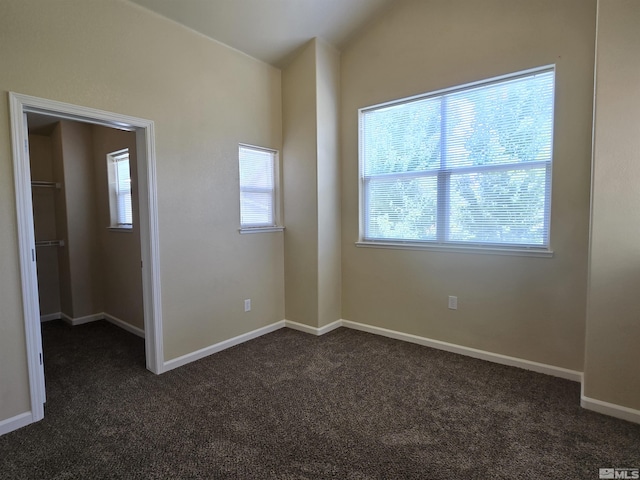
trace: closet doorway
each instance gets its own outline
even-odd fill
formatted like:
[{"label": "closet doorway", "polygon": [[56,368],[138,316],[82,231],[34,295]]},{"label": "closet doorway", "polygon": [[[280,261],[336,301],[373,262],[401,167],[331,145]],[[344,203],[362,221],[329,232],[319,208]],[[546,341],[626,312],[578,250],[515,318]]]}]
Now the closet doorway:
[{"label": "closet doorway", "polygon": [[[98,250],[114,257],[120,251],[141,260],[140,270],[134,275],[142,285],[142,303],[132,309],[142,310],[143,322],[120,321],[122,327],[145,338],[146,368],[157,374],[163,373],[162,330],[160,292],[154,139],[153,122],[146,120],[9,92],[22,290],[31,404],[30,420],[26,424],[40,420],[44,417],[45,390],[40,321],[60,315],[71,323],[82,323],[101,317],[118,324],[119,318],[100,307],[105,304],[91,278],[91,270],[97,268],[91,262]],[[84,144],[85,154],[105,156],[104,164],[89,168],[72,168],[63,171],[62,163],[54,158],[61,152],[64,137],[81,141],[83,135],[97,140]],[[105,212],[105,207],[111,219],[109,228],[111,235],[127,237],[129,246],[125,248],[112,238],[100,239],[100,229],[87,224],[70,226],[66,220],[87,219],[92,212]],[[90,184],[99,185],[95,177],[104,173],[110,181],[100,193],[110,197],[106,205],[93,198],[79,197],[77,202],[65,202],[60,194],[65,188],[65,198],[73,188],[78,196],[86,193]],[[75,265],[81,265],[86,278],[78,278],[74,280],[79,293],[73,302],[68,290],[75,288],[64,276],[69,276],[69,255],[76,255]],[[41,314],[36,259],[36,250],[42,262],[41,283],[50,285],[51,291],[43,299],[43,308],[53,311]],[[82,235],[95,232],[94,238],[79,248],[78,241],[72,253],[65,244],[79,231]],[[127,195],[126,185],[129,180],[137,181],[137,195]],[[131,160],[131,179],[121,178],[126,170],[123,165]],[[33,176],[30,155],[30,147],[34,154],[42,155],[34,165]],[[75,144],[70,150],[71,157],[84,148]],[[33,145],[29,143],[29,127],[41,137],[32,137]],[[139,224],[134,236],[132,225],[133,217]],[[140,244],[130,246],[132,237]],[[51,202],[47,201],[46,194],[54,197]],[[54,234],[61,238],[43,238]]]}]

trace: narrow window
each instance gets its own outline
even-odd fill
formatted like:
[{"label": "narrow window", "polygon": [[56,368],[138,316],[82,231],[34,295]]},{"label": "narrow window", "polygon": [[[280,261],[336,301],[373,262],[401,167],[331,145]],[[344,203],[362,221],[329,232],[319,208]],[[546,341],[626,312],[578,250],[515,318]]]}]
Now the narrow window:
[{"label": "narrow window", "polygon": [[240,199],[240,217],[241,229],[258,229],[273,228],[277,226],[277,212],[276,177],[278,156],[277,151],[263,148],[244,145],[239,145]]},{"label": "narrow window", "polygon": [[129,152],[127,148],[107,155],[107,162],[109,185],[109,199],[111,223],[111,228],[132,228],[132,197]]},{"label": "narrow window", "polygon": [[554,91],[554,68],[549,67],[397,101],[360,110],[360,150],[361,240],[371,242],[429,244],[515,248],[549,249]]}]

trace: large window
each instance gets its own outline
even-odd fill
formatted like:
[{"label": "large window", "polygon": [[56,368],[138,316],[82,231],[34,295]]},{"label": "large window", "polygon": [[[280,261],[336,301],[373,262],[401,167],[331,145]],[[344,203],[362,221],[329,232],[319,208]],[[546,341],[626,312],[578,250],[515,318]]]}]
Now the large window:
[{"label": "large window", "polygon": [[245,145],[239,145],[239,154],[240,200],[241,232],[276,230],[281,228],[277,226],[277,195],[276,191],[278,154],[273,150]]},{"label": "large window", "polygon": [[554,89],[554,68],[548,67],[390,103],[361,109],[360,120],[361,241],[365,242],[410,243],[419,245],[474,246],[549,250]]},{"label": "large window", "polygon": [[133,224],[131,178],[130,172],[129,151],[127,149],[107,154],[107,166],[108,170],[111,225],[112,228],[118,228],[131,229]]}]

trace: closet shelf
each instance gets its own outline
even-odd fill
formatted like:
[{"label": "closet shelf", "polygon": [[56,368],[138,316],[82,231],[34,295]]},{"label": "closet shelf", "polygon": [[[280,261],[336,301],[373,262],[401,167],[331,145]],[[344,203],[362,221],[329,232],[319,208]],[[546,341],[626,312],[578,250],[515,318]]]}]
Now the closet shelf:
[{"label": "closet shelf", "polygon": [[45,241],[36,241],[35,244],[36,247],[43,247],[58,246],[63,247],[65,244],[64,240],[47,240]]},{"label": "closet shelf", "polygon": [[61,187],[61,183],[56,182],[38,181],[32,181],[31,183],[32,187],[55,188],[58,189],[62,188]]}]

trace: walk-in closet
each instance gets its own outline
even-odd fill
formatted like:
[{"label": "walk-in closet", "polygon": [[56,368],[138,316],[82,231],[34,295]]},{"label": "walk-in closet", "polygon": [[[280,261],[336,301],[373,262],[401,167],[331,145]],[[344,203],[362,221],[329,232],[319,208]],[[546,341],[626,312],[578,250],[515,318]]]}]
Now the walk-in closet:
[{"label": "walk-in closet", "polygon": [[28,114],[30,164],[40,312],[42,321],[61,319],[72,325],[105,319],[140,336],[144,336],[140,233],[137,194],[136,133],[37,114]]}]

